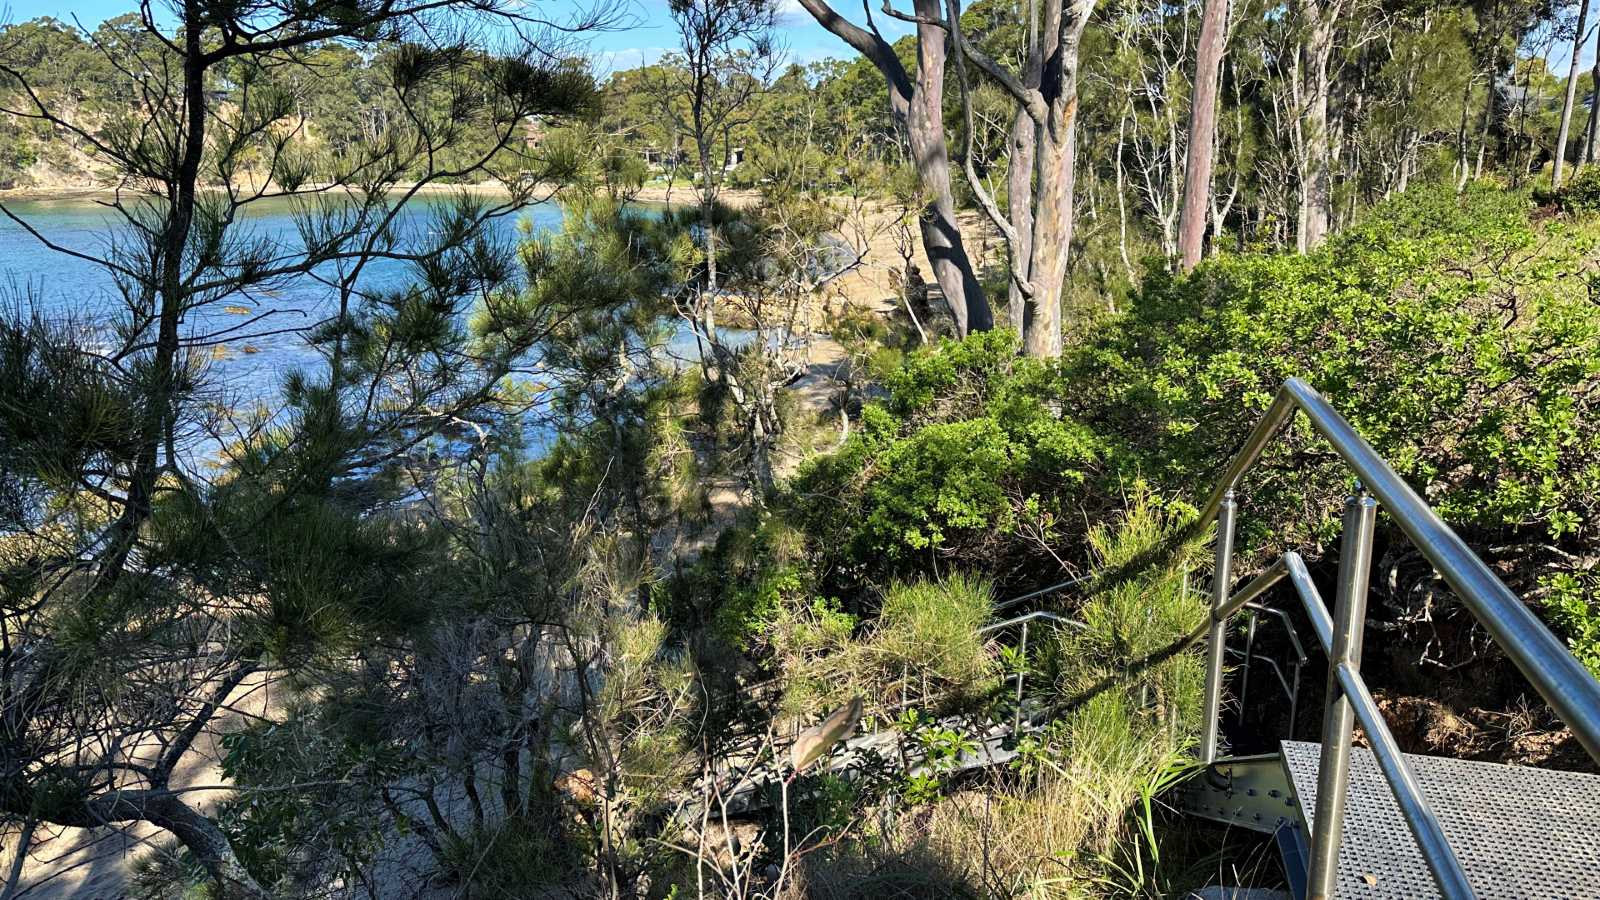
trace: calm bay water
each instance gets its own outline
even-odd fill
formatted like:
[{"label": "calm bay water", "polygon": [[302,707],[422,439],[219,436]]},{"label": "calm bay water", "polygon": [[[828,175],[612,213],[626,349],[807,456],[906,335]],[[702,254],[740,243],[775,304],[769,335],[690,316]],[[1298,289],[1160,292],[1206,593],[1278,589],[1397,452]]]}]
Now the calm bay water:
[{"label": "calm bay water", "polygon": [[[207,381],[231,403],[268,400],[292,368],[313,368],[322,361],[296,329],[321,321],[336,310],[337,296],[331,288],[312,277],[302,276],[267,289],[233,297],[193,314],[184,324],[187,334],[215,335],[222,341],[209,364]],[[94,263],[52,250],[12,219],[0,217],[0,316],[31,307],[54,319],[68,319],[95,332],[106,333],[124,307],[110,272]],[[54,244],[95,256],[105,256],[121,216],[88,199],[7,203],[5,207]],[[229,233],[234,240],[268,241],[289,251],[302,246],[289,200],[271,200],[255,203]],[[559,228],[563,217],[558,206],[547,202],[494,222],[492,238],[510,244],[520,239],[519,222],[535,234]],[[436,219],[434,204],[419,200],[403,210],[397,224],[402,246],[425,240]],[[411,265],[396,260],[374,260],[364,270],[360,284],[369,290],[400,286],[415,277]]]},{"label": "calm bay water", "polygon": [[[215,401],[238,409],[262,403],[272,407],[287,374],[299,368],[318,376],[325,359],[307,345],[302,329],[328,318],[337,308],[337,293],[314,277],[302,276],[265,290],[230,297],[192,315],[183,325],[187,334],[215,336],[221,341],[207,365],[205,382]],[[87,329],[90,341],[111,346],[112,328],[123,314],[123,303],[110,272],[95,264],[52,249],[11,219],[0,216],[0,318],[36,312]],[[89,255],[104,256],[121,220],[119,214],[88,200],[7,202],[4,206],[50,242]],[[290,251],[302,246],[289,201],[261,201],[229,231],[234,240],[267,240]],[[490,238],[508,244],[561,227],[562,213],[557,204],[545,203],[495,221]],[[359,285],[369,290],[401,286],[415,278],[414,268],[405,262],[379,259],[365,267]],[[397,229],[403,246],[426,240],[428,230],[437,224],[436,205],[419,200],[402,212]],[[693,333],[682,327],[661,350],[676,366],[698,357]],[[544,446],[554,436],[530,421],[525,431],[532,447]],[[207,457],[220,449],[214,440],[199,435],[189,448]],[[664,206],[640,204],[643,214],[657,214]],[[737,344],[750,336],[730,333]]]}]

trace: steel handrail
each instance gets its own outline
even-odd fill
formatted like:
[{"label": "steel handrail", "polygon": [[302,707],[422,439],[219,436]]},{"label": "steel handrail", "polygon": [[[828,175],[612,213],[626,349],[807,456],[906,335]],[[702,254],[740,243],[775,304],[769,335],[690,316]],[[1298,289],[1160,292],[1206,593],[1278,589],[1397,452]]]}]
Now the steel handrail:
[{"label": "steel handrail", "polygon": [[1298,663],[1303,664],[1308,661],[1308,657],[1298,636],[1287,617],[1287,613],[1280,609],[1256,603],[1250,603],[1245,606],[1252,611],[1273,616],[1279,619],[1284,625],[1286,629],[1286,634],[1290,641]]},{"label": "steel handrail", "polygon": [[[1334,667],[1342,692],[1351,700],[1354,714],[1371,741],[1372,749],[1398,806],[1435,879],[1446,897],[1473,896],[1461,863],[1444,836],[1439,820],[1428,804],[1418,782],[1358,670],[1347,664]],[[1228,617],[1287,576],[1308,617],[1324,653],[1333,655],[1333,624],[1328,609],[1298,553],[1290,551],[1279,557],[1264,573],[1236,592],[1222,610]],[[1297,657],[1304,660],[1304,652],[1291,630]],[[1298,705],[1291,699],[1291,710]]]},{"label": "steel handrail", "polygon": [[[1336,883],[1354,725],[1359,721],[1371,739],[1373,754],[1442,895],[1450,898],[1474,896],[1471,884],[1359,672],[1362,650],[1376,511],[1380,504],[1573,732],[1592,757],[1600,762],[1600,684],[1495,574],[1466,545],[1328,402],[1301,379],[1288,379],[1228,466],[1195,523],[1196,530],[1217,524],[1207,655],[1201,760],[1216,761],[1228,619],[1286,577],[1290,580],[1330,661],[1307,894],[1316,900],[1332,896]],[[1231,595],[1234,533],[1238,509],[1234,492],[1267,445],[1298,409],[1358,478],[1358,490],[1346,504],[1336,603],[1331,616],[1298,554],[1289,552]]]},{"label": "steel handrail", "polygon": [[1467,546],[1324,398],[1300,378],[1288,379],[1227,469],[1202,510],[1197,527],[1204,527],[1217,519],[1226,499],[1295,409],[1301,411],[1424,556],[1573,732],[1592,758],[1600,762],[1600,685],[1521,601]]},{"label": "steel handrail", "polygon": [[1342,691],[1351,702],[1357,719],[1365,730],[1375,756],[1412,835],[1420,848],[1436,883],[1445,897],[1474,897],[1475,893],[1460,862],[1443,831],[1440,821],[1427,802],[1414,772],[1405,758],[1359,672],[1347,664],[1339,664],[1334,671]]},{"label": "steel handrail", "polygon": [[1035,611],[988,625],[978,629],[977,634],[985,634],[1011,626],[1037,621],[1048,621],[1070,626],[1079,629],[1087,628],[1086,623],[1045,611]]},{"label": "steel handrail", "polygon": [[1029,625],[1036,621],[1052,622],[1060,625],[1083,629],[1087,627],[1085,623],[1046,611],[1034,611],[983,627],[977,630],[977,634],[982,635],[1001,630],[1008,627],[1020,625],[1021,629],[1018,651],[1023,663],[1014,675],[1016,682],[1014,704],[1013,734],[1020,735],[1027,668],[1026,662],[1029,640]]},{"label": "steel handrail", "polygon": [[1079,576],[996,603],[992,609],[996,612],[1016,606],[1035,599],[1064,591],[1092,581],[1094,574]]}]

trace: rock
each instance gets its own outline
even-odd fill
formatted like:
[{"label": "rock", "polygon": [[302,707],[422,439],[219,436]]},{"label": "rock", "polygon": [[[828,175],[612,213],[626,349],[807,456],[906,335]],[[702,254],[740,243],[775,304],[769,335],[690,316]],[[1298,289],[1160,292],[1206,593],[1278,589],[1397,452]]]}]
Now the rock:
[{"label": "rock", "polygon": [[586,807],[594,804],[597,797],[595,775],[588,768],[581,768],[568,774],[563,774],[555,779],[554,786],[557,792],[579,806]]}]

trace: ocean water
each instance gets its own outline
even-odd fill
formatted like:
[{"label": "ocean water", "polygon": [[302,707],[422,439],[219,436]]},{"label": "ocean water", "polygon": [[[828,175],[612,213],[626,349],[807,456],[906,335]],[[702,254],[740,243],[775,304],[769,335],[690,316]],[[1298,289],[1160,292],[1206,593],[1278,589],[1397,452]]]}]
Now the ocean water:
[{"label": "ocean water", "polygon": [[[0,316],[36,311],[51,319],[68,320],[111,343],[109,330],[125,307],[113,275],[107,268],[49,247],[44,241],[91,256],[105,257],[113,242],[128,240],[120,215],[93,201],[76,200],[4,203],[25,225],[6,217],[0,218]],[[207,384],[235,402],[269,400],[290,369],[315,367],[322,359],[306,343],[304,329],[327,318],[337,307],[336,291],[313,276],[299,276],[265,289],[231,297],[190,314],[182,326],[186,334],[209,336],[221,342],[213,348],[207,371]],[[253,204],[229,233],[232,240],[265,241],[290,252],[302,246],[289,200],[268,200]],[[563,215],[556,204],[541,204],[495,222],[492,237],[510,243],[520,239],[519,222],[525,222],[534,234],[559,228]],[[370,289],[400,286],[414,278],[414,268],[402,261],[377,259],[368,264],[358,284]],[[402,244],[424,240],[437,217],[434,202],[416,201],[403,210],[397,224]]]},{"label": "ocean water", "polygon": [[[114,241],[127,239],[119,214],[91,200],[4,202],[5,209],[25,224],[0,216],[0,318],[37,313],[84,330],[89,343],[111,347],[115,323],[126,315],[113,273],[105,267],[48,246],[46,242],[87,255],[104,257]],[[275,405],[286,375],[297,369],[319,376],[324,358],[307,344],[305,331],[337,310],[337,292],[314,276],[304,275],[246,295],[235,295],[188,316],[183,331],[218,341],[206,363],[205,383],[208,400],[236,408]],[[303,246],[290,201],[260,201],[228,232],[234,240],[268,241],[288,252]],[[490,238],[508,244],[561,227],[561,207],[546,202],[494,221]],[[424,241],[438,219],[437,201],[418,200],[404,210],[396,225],[402,244]],[[417,277],[413,266],[403,261],[375,259],[364,269],[358,284],[370,290],[401,286]],[[683,327],[661,351],[680,365],[697,354],[692,333]],[[552,436],[530,421],[527,436],[533,446],[545,445]],[[214,442],[202,439],[196,449],[206,456],[218,450]],[[644,214],[665,208],[642,203]]]}]

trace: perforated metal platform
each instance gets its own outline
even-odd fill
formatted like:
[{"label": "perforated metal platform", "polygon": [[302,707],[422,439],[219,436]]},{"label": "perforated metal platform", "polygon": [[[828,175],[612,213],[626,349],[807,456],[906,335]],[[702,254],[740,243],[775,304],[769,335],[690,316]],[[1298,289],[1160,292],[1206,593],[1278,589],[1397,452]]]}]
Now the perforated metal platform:
[{"label": "perforated metal platform", "polygon": [[[1600,898],[1600,776],[1412,755],[1406,756],[1478,896],[1486,898]],[[1340,854],[1337,895],[1341,898],[1418,898],[1439,896],[1428,869],[1371,752],[1355,748],[1351,753],[1349,791]],[[1314,823],[1320,744],[1284,741],[1283,759],[1307,822]]]}]

